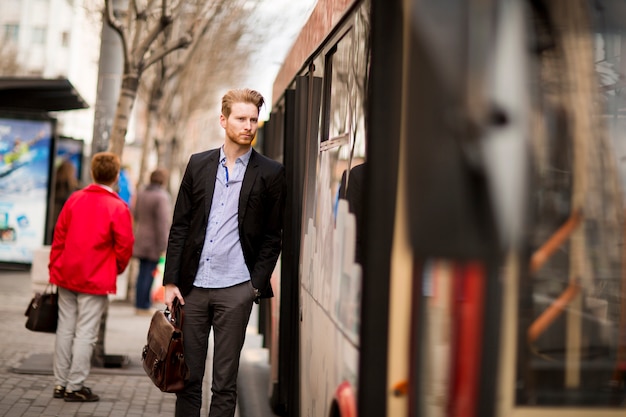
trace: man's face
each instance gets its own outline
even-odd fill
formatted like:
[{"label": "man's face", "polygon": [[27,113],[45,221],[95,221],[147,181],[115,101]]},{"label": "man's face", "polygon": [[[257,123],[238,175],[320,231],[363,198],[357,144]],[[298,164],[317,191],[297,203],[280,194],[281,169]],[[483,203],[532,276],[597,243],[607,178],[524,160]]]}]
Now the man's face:
[{"label": "man's face", "polygon": [[240,103],[233,103],[230,116],[227,119],[224,115],[220,115],[220,123],[225,131],[227,140],[241,146],[250,146],[256,134],[258,126],[258,109],[254,104],[248,103]]}]

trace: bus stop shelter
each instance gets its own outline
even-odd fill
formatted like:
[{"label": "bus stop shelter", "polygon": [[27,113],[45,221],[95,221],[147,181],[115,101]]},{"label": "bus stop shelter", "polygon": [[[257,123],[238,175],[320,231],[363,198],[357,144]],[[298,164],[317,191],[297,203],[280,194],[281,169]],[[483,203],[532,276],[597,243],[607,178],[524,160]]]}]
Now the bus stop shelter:
[{"label": "bus stop shelter", "polygon": [[0,77],[0,108],[4,110],[12,111],[49,112],[82,109],[88,108],[89,106],[68,79],[64,78],[48,79],[37,77]]}]

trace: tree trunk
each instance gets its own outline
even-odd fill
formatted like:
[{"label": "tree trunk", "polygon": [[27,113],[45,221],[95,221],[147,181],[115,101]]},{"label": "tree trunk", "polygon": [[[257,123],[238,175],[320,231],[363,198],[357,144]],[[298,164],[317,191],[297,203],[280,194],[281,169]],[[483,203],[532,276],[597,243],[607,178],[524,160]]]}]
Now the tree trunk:
[{"label": "tree trunk", "polygon": [[121,158],[123,152],[129,121],[139,85],[139,74],[136,73],[132,74],[125,74],[123,78],[121,91],[113,123],[108,150],[116,154]]},{"label": "tree trunk", "polygon": [[160,88],[157,87],[152,93],[147,113],[146,133],[143,140],[142,147],[138,184],[148,184],[149,182],[147,170],[147,160],[150,153],[156,140],[155,135],[159,121],[158,111],[160,99],[162,95]]}]

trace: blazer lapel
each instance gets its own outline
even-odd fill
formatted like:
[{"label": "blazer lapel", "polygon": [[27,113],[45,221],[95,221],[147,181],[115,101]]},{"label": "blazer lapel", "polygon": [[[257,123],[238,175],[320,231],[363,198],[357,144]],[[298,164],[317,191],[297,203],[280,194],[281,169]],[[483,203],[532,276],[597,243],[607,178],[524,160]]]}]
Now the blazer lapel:
[{"label": "blazer lapel", "polygon": [[216,152],[212,152],[209,156],[207,163],[207,173],[205,187],[205,219],[207,219],[211,208],[216,179],[218,164],[219,166],[219,148]]},{"label": "blazer lapel", "polygon": [[238,211],[238,223],[241,225],[245,216],[245,212],[247,207],[247,202],[251,191],[255,182],[256,177],[258,173],[258,165],[257,161],[255,157],[256,152],[253,148],[252,152],[244,177],[240,193]]}]

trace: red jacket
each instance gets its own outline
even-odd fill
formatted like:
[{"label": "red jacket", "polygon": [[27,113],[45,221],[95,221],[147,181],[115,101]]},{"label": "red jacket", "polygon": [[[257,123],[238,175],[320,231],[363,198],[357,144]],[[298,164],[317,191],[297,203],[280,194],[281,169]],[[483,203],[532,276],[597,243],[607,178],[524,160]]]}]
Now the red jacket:
[{"label": "red jacket", "polygon": [[50,256],[49,269],[50,283],[77,292],[100,295],[116,293],[116,285],[117,275],[123,272],[127,266],[131,257],[134,240],[130,210],[123,200],[116,194],[96,184],[92,184],[84,189],[74,192],[63,206],[55,227]]}]

